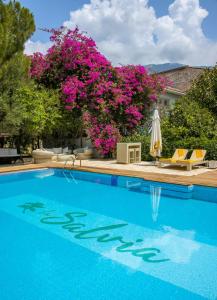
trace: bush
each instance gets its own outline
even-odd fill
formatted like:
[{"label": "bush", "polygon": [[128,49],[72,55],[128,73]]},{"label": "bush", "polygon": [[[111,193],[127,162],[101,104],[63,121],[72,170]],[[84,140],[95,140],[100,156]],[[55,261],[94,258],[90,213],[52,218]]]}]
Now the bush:
[{"label": "bush", "polygon": [[[207,108],[203,108],[196,102],[191,100],[186,97],[183,97],[176,103],[174,107],[169,113],[169,114],[162,119],[161,124],[163,144],[162,155],[164,157],[171,157],[173,154],[176,148],[185,148],[190,150],[188,156],[190,156],[193,149],[201,148],[207,150],[206,160],[217,160],[217,128],[215,116]],[[150,141],[151,135],[143,128],[134,135],[122,138],[122,142],[141,142],[142,146],[142,160],[150,161],[154,159],[149,155],[150,147]]]},{"label": "bush", "polygon": [[188,98],[199,103],[201,107],[204,107],[209,109],[209,111],[213,113],[216,118],[217,116],[217,64],[216,66],[212,68],[206,69],[202,72],[201,76],[194,81],[192,86],[190,90],[187,95]]},{"label": "bush", "polygon": [[217,138],[209,139],[204,137],[200,138],[191,137],[180,140],[172,141],[169,142],[164,139],[163,140],[163,149],[162,153],[163,157],[171,157],[176,149],[179,148],[184,148],[189,150],[188,157],[189,158],[191,154],[194,149],[203,149],[207,150],[206,159],[209,160],[217,160]]},{"label": "bush", "polygon": [[174,108],[170,111],[169,115],[165,117],[162,121],[163,150],[163,156],[167,157],[171,156],[176,148],[185,148],[191,150],[198,148],[202,148],[207,150],[207,159],[217,159],[217,132],[216,121],[212,113],[206,108],[201,108],[197,102],[191,100],[186,97],[183,97],[176,103]]},{"label": "bush", "polygon": [[204,145],[204,149],[208,150],[207,151],[206,159],[209,160],[217,160],[217,138],[211,140],[207,140],[205,144]]}]

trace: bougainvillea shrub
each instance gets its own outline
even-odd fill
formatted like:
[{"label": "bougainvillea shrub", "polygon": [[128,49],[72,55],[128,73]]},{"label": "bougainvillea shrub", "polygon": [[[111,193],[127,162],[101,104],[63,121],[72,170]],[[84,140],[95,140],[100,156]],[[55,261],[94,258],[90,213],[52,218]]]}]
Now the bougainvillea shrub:
[{"label": "bougainvillea shrub", "polygon": [[115,67],[99,52],[94,41],[81,32],[77,28],[73,30],[67,30],[63,28],[59,30],[52,30],[51,40],[53,44],[46,54],[36,53],[32,56],[32,61],[30,73],[32,77],[40,83],[50,88],[60,89],[66,110],[73,110],[77,111],[78,115],[83,117],[85,126],[94,146],[104,155],[114,151],[117,143],[122,135],[130,134],[140,125],[144,122],[151,103],[155,102],[159,93],[163,91],[165,87],[165,81],[161,77],[149,75],[145,67],[132,65]]}]

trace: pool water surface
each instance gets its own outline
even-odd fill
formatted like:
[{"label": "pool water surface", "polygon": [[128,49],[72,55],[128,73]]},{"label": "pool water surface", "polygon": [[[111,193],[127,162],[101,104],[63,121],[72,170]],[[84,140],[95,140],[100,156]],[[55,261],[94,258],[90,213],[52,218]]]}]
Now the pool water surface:
[{"label": "pool water surface", "polygon": [[199,186],[185,186],[146,181],[136,178],[75,171],[66,171],[58,169],[39,170],[0,175],[0,300],[48,300],[52,299],[65,300],[98,300],[111,299],[115,300],[130,299],[140,300],[157,299],[217,299],[217,189]]}]

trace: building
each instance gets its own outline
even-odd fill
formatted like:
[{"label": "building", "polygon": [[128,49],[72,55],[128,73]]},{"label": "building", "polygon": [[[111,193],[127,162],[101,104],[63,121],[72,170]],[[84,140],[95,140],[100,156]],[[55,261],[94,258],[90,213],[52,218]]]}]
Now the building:
[{"label": "building", "polygon": [[165,77],[170,81],[172,82],[172,86],[166,89],[166,93],[160,96],[160,100],[159,103],[162,108],[171,107],[176,101],[178,99],[186,94],[187,92],[191,87],[193,81],[200,76],[204,69],[203,67],[193,67],[189,66],[185,66],[177,67],[177,68],[166,71],[158,72],[157,74],[161,76]]}]

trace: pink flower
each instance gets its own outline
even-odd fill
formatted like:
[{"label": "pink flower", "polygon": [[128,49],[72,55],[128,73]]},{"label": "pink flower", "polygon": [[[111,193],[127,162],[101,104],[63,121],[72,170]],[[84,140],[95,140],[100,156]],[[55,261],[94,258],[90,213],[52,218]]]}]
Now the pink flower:
[{"label": "pink flower", "polygon": [[115,151],[117,141],[119,141],[121,134],[130,133],[138,126],[143,124],[146,110],[154,100],[156,101],[158,94],[163,92],[168,83],[165,79],[156,75],[149,75],[145,67],[138,65],[130,65],[118,67],[113,67],[108,59],[99,52],[94,41],[76,28],[72,30],[67,30],[62,27],[60,29],[54,30],[50,30],[53,44],[46,54],[36,53],[31,57],[31,61],[30,76],[39,83],[45,85],[46,87],[60,90],[61,96],[65,104],[67,110],[73,110],[79,117],[83,116],[83,123],[94,145],[100,153],[105,154]]},{"label": "pink flower", "polygon": [[65,108],[67,110],[72,110],[72,106],[66,105]]}]

